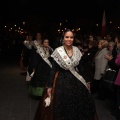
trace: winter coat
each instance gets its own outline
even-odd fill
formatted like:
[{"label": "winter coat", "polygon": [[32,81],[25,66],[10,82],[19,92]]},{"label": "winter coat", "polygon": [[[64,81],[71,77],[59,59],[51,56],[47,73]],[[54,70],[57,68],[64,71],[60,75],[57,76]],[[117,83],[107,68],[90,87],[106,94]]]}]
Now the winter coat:
[{"label": "winter coat", "polygon": [[96,80],[100,80],[101,78],[105,73],[106,67],[107,69],[108,61],[105,57],[106,53],[107,55],[109,51],[108,52],[107,48],[103,48],[103,49],[97,52],[95,56],[95,70],[94,79]]}]

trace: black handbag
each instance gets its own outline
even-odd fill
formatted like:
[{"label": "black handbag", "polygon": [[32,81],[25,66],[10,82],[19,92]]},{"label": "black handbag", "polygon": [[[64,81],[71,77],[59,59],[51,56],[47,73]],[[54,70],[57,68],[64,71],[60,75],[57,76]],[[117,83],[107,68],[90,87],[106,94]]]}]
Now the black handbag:
[{"label": "black handbag", "polygon": [[107,69],[106,70],[106,71],[104,75],[103,76],[103,86],[107,89],[111,91],[113,91],[114,83],[114,82],[116,78],[116,70],[114,70],[110,68],[109,68]]}]

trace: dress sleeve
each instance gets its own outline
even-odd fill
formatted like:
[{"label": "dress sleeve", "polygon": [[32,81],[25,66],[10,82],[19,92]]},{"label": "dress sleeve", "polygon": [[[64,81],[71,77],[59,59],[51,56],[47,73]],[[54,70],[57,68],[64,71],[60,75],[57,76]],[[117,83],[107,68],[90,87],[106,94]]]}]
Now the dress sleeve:
[{"label": "dress sleeve", "polygon": [[47,87],[50,88],[53,86],[53,83],[56,72],[59,70],[59,66],[54,59],[52,63],[52,68],[50,72],[50,75],[48,79]]},{"label": "dress sleeve", "polygon": [[120,66],[120,54],[118,54],[116,58],[115,62],[117,66]]},{"label": "dress sleeve", "polygon": [[108,63],[108,61],[104,56],[109,52],[105,51],[101,58],[101,67],[100,72],[101,74],[105,74],[105,70],[106,70]]},{"label": "dress sleeve", "polygon": [[32,60],[33,64],[33,68],[35,69],[38,65],[38,64],[41,60],[40,59],[41,56],[35,51],[34,50],[33,57],[33,62]]}]

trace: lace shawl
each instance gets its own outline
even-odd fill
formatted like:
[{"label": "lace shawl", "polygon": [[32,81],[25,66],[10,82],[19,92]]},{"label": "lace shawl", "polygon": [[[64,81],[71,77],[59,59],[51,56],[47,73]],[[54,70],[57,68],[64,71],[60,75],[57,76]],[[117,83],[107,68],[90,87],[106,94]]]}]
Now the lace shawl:
[{"label": "lace shawl", "polygon": [[[77,47],[73,46],[73,54],[71,58],[70,59],[68,55],[67,55],[65,50],[63,46],[56,48],[52,54],[51,57],[53,57],[53,58],[60,66],[61,67],[66,70],[72,69],[73,68],[77,66],[78,65],[82,55],[80,51]],[[63,59],[59,53],[60,52],[62,52],[63,51],[65,52],[61,54],[65,54],[63,56]]]}]

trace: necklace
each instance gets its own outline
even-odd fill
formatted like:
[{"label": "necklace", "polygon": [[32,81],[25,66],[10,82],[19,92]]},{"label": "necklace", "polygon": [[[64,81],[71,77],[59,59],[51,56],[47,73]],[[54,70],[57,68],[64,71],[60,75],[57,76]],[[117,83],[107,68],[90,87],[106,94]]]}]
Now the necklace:
[{"label": "necklace", "polygon": [[72,54],[72,49],[68,50],[64,47],[64,51],[65,50],[67,54]]},{"label": "necklace", "polygon": [[67,51],[66,49],[66,51],[68,54],[72,51]]},{"label": "necklace", "polygon": [[72,48],[71,50],[67,51],[69,50],[65,50],[68,55],[71,56],[72,54]]}]

